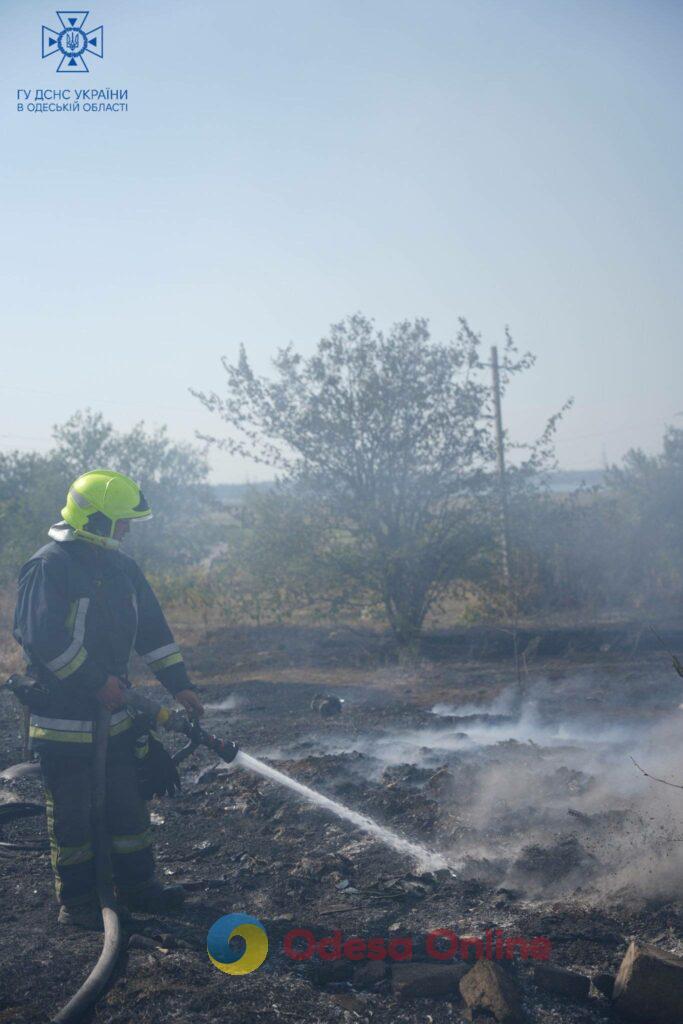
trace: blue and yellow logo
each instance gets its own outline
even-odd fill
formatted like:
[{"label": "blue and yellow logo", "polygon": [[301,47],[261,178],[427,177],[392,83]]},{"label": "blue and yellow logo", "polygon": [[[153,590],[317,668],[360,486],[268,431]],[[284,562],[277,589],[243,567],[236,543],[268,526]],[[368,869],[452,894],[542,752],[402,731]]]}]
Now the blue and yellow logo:
[{"label": "blue and yellow logo", "polygon": [[[268,939],[263,925],[256,917],[240,913],[233,913],[219,918],[211,927],[207,936],[207,950],[209,958],[215,967],[225,973],[233,975],[243,975],[253,972],[262,965],[268,955]],[[232,942],[236,939],[242,941]]]}]

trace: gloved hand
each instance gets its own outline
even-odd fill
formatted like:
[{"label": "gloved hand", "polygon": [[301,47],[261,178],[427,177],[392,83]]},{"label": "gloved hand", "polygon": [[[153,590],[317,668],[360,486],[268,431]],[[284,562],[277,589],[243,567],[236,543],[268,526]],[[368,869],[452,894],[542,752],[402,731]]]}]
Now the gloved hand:
[{"label": "gloved hand", "polygon": [[148,735],[148,753],[138,761],[137,768],[138,788],[143,799],[148,800],[153,796],[174,796],[176,791],[181,791],[181,781],[175,764],[156,734],[151,730]]},{"label": "gloved hand", "polygon": [[180,703],[189,714],[191,718],[197,718],[203,716],[204,712],[204,708],[196,692],[190,689],[186,689],[177,693],[175,696],[176,701]]},{"label": "gloved hand", "polygon": [[110,711],[115,711],[123,707],[128,688],[125,683],[117,676],[109,675],[105,683],[97,693],[97,699]]}]

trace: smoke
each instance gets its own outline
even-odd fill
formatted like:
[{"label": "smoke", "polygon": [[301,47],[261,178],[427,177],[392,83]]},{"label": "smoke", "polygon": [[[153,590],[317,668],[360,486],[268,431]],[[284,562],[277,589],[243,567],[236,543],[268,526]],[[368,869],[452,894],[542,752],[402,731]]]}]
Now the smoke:
[{"label": "smoke", "polygon": [[366,756],[369,774],[377,781],[387,769],[405,764],[440,772],[438,791],[427,794],[439,804],[433,843],[450,859],[464,864],[462,874],[537,895],[580,893],[583,898],[597,900],[629,891],[647,896],[677,896],[683,883],[683,791],[648,779],[633,765],[632,757],[652,775],[683,785],[683,753],[680,742],[680,724],[676,716],[651,713],[631,695],[627,708],[617,700],[602,700],[602,714],[595,714],[599,681],[585,675],[561,682],[544,680],[534,686],[521,702],[516,688],[505,691],[488,706],[437,704],[432,710],[434,723],[419,728],[360,734],[351,738],[338,733],[317,741],[317,747],[336,754],[358,751]]},{"label": "smoke", "polygon": [[533,894],[581,892],[599,897],[630,887],[644,894],[677,893],[683,880],[683,851],[679,823],[683,815],[683,792],[646,779],[633,764],[632,757],[656,776],[683,783],[683,758],[680,753],[679,724],[671,720],[612,723],[598,727],[583,716],[565,717],[552,723],[543,720],[534,701],[528,701],[511,724],[476,725],[467,732],[472,745],[469,765],[476,768],[465,804],[455,782],[450,804],[443,803],[443,823],[449,830],[452,806],[458,808],[460,829],[451,829],[460,857],[471,857],[473,876],[490,865],[489,875],[503,874],[503,882]]},{"label": "smoke", "polygon": [[243,703],[238,696],[231,694],[220,702],[214,703],[208,703],[204,705],[207,710],[220,711],[230,711],[236,709]]},{"label": "smoke", "polygon": [[454,705],[443,703],[436,704],[432,709],[432,713],[441,716],[465,716],[482,714],[497,715],[509,715],[515,711],[519,703],[515,691],[512,687],[508,687],[499,694],[490,704],[476,703],[467,703],[459,705]]}]

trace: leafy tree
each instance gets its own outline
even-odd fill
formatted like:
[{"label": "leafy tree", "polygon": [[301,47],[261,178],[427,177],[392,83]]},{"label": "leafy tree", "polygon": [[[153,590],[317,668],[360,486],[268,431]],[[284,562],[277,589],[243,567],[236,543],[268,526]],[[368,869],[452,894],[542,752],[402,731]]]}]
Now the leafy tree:
[{"label": "leafy tree", "polygon": [[74,476],[99,465],[115,468],[151,488],[162,486],[189,488],[206,485],[209,467],[205,451],[191,444],[170,441],[166,425],[147,432],[143,421],[136,424],[127,432],[116,432],[111,423],[105,421],[101,413],[95,413],[88,409],[74,414],[63,424],[52,429],[56,444],[53,453]]},{"label": "leafy tree", "polygon": [[47,540],[46,533],[49,524],[59,517],[58,510],[62,507],[65,495],[64,468],[59,461],[50,455],[43,455],[13,451],[8,453],[0,453],[0,580],[5,581],[12,578],[20,566],[40,544]]},{"label": "leafy tree", "polygon": [[[380,602],[398,642],[408,645],[416,638],[431,607],[454,582],[476,571],[475,563],[496,529],[493,420],[488,370],[481,357],[481,340],[462,319],[456,340],[439,344],[431,339],[426,319],[400,321],[386,335],[364,316],[355,315],[333,326],[309,359],[295,352],[291,345],[277,352],[272,380],[254,373],[243,347],[235,366],[224,359],[226,394],[193,392],[209,410],[217,412],[232,430],[227,438],[203,437],[206,441],[273,467],[286,485],[283,492],[304,499],[316,538],[325,527],[325,545],[318,544],[319,557],[335,566],[341,578],[366,589]],[[530,354],[519,356],[510,335],[506,333],[501,370],[502,385],[534,363]],[[555,419],[528,453],[518,479],[526,479],[548,458]]]},{"label": "leafy tree", "polygon": [[74,478],[90,468],[102,466],[126,473],[140,484],[155,514],[152,524],[134,524],[125,547],[146,567],[180,564],[188,565],[207,554],[215,540],[215,507],[207,481],[209,468],[206,453],[192,444],[172,442],[164,425],[149,432],[141,421],[126,432],[118,432],[98,413],[87,410],[76,414],[52,432],[57,443],[53,454],[68,470],[67,477]]},{"label": "leafy tree", "polygon": [[614,499],[596,487],[578,489],[571,493],[559,494],[542,487],[531,493],[516,495],[510,506],[514,575],[518,612],[523,614],[572,613],[594,614],[608,605],[622,591],[620,561],[622,541],[619,524],[619,510]]},{"label": "leafy tree", "polygon": [[225,554],[223,570],[230,582],[231,601],[257,623],[266,620],[282,621],[302,615],[309,619],[335,617],[340,610],[362,612],[367,607],[367,588],[362,564],[362,553],[347,530],[333,531],[314,495],[288,485],[276,485],[266,492],[251,488],[244,501],[244,528],[236,533]]},{"label": "leafy tree", "polygon": [[172,442],[165,427],[148,432],[142,422],[127,432],[118,432],[98,413],[87,410],[75,414],[63,424],[54,428],[55,447],[45,455],[12,452],[0,455],[0,573],[6,579],[14,574],[23,561],[46,539],[47,527],[58,519],[69,483],[86,470],[98,467],[112,468],[128,474],[141,484],[153,508],[155,518],[151,524],[135,524],[125,546],[148,567],[187,565],[207,555],[218,539],[219,527],[215,505],[207,482],[208,464],[205,452],[194,445]]},{"label": "leafy tree", "polygon": [[624,589],[632,596],[637,594],[640,601],[676,600],[679,607],[683,600],[683,430],[669,426],[664,435],[661,454],[649,455],[639,449],[631,449],[625,456],[620,467],[614,466],[606,472],[605,489],[619,511],[622,544],[619,554],[624,580]]},{"label": "leafy tree", "polygon": [[648,608],[652,612],[679,610],[683,603],[683,481],[683,430],[670,428],[665,433],[661,453],[649,455],[637,448],[627,452],[620,465],[609,467],[600,486],[580,488],[567,495],[543,491],[517,495],[511,506],[516,582],[521,599],[520,610],[533,614],[552,612],[590,614]]}]

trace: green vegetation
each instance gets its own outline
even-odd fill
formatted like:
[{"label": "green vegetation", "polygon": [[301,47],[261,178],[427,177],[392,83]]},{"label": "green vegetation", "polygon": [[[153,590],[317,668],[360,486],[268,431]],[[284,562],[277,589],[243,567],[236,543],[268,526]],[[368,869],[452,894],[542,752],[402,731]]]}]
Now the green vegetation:
[{"label": "green vegetation", "polygon": [[[209,625],[319,620],[374,623],[390,627],[399,645],[411,646],[425,625],[487,620],[505,622],[534,617],[646,613],[659,616],[678,614],[683,599],[683,430],[668,428],[657,456],[635,450],[600,476],[600,484],[557,493],[547,485],[553,468],[554,417],[541,437],[523,449],[508,477],[511,582],[502,577],[499,482],[496,474],[490,382],[479,339],[463,321],[454,343],[434,343],[423,320],[399,323],[385,336],[358,315],[334,326],[308,360],[287,348],[275,358],[273,379],[255,376],[244,353],[235,367],[226,363],[226,393],[198,396],[230,425],[230,440],[204,438],[273,467],[276,478],[272,484],[214,489],[209,485],[206,447],[173,442],[164,428],[149,432],[142,423],[121,434],[95,412],[80,412],[54,430],[54,447],[48,454],[0,453],[0,580],[9,592],[18,567],[46,538],[47,527],[58,518],[68,484],[85,469],[104,464],[139,479],[156,515],[150,526],[133,527],[128,548],[151,575],[163,601]],[[501,359],[502,387],[532,364],[531,355],[519,356],[508,334]]]},{"label": "green vegetation", "polygon": [[118,433],[98,414],[88,410],[76,414],[53,431],[55,446],[47,455],[15,452],[0,454],[0,579],[5,583],[12,579],[23,562],[46,541],[47,528],[59,518],[69,484],[84,471],[99,466],[111,467],[128,474],[139,481],[154,510],[154,525],[134,524],[127,547],[148,571],[159,565],[169,568],[189,567],[205,557],[219,538],[211,516],[216,503],[207,484],[208,466],[205,454],[199,447],[171,442],[165,428],[149,432],[141,422],[126,433]]},{"label": "green vegetation", "polygon": [[[400,644],[409,645],[418,636],[428,614],[455,586],[489,571],[499,520],[490,370],[481,358],[481,341],[463,319],[455,341],[440,343],[431,339],[426,320],[400,321],[385,335],[369,319],[357,314],[333,326],[312,357],[305,359],[290,346],[277,353],[273,379],[255,376],[243,349],[236,365],[225,364],[226,394],[197,394],[206,407],[218,413],[231,429],[227,439],[205,439],[274,468],[281,474],[279,489],[254,505],[257,523],[270,524],[262,533],[274,559],[290,550],[298,572],[286,578],[300,599],[309,592],[317,604],[326,595],[331,612],[352,604],[380,608]],[[525,461],[509,476],[512,492],[526,493],[552,461],[552,435],[558,418],[554,416],[541,438],[527,448]],[[503,386],[534,363],[529,353],[520,357],[508,333],[500,371]]]}]

